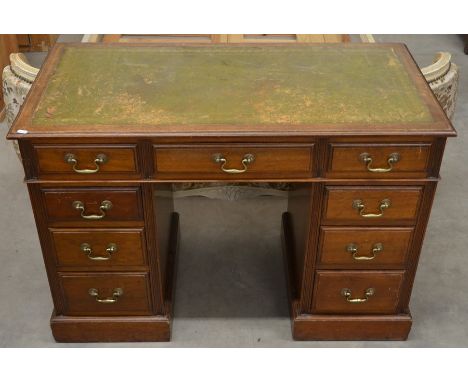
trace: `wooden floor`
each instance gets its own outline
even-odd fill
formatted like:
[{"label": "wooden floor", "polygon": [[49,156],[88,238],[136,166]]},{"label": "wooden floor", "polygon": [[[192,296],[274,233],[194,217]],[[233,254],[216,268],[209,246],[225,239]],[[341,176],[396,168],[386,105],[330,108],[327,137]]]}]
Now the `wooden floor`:
[{"label": "wooden floor", "polygon": [[299,43],[303,42],[322,43],[327,43],[350,42],[350,36],[346,34],[171,34],[136,35],[124,34],[102,35],[98,38],[94,37],[89,40],[93,41],[114,42],[143,42],[166,43]]}]

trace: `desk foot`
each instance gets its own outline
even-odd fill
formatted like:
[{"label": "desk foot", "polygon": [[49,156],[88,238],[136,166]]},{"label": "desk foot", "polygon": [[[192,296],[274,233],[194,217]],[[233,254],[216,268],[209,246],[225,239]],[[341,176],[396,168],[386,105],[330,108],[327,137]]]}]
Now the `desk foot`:
[{"label": "desk foot", "polygon": [[53,312],[50,323],[53,335],[57,342],[130,342],[153,341],[170,341],[170,318],[165,316],[143,316],[121,317],[80,317],[58,316]]},{"label": "desk foot", "polygon": [[292,318],[292,332],[294,340],[332,340],[336,341],[345,340],[406,340],[410,331],[412,323],[411,315],[409,314],[389,315],[352,315],[341,316],[339,315],[297,315]]}]

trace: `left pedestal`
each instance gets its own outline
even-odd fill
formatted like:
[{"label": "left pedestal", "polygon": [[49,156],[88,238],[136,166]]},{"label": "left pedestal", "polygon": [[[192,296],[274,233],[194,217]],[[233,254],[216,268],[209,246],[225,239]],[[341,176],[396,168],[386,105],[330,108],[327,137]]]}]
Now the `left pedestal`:
[{"label": "left pedestal", "polygon": [[[49,179],[27,182],[54,305],[54,310],[50,322],[53,335],[57,342],[114,342],[169,341],[171,336],[172,307],[178,242],[178,214],[173,211],[171,184],[159,185],[137,181],[91,181],[94,175],[83,172],[83,181],[68,182],[61,179]],[[69,178],[76,177],[79,161],[105,154],[113,159],[127,148],[77,147],[58,146],[45,153],[52,160],[74,155],[75,161],[69,160],[67,171],[73,172]],[[46,162],[39,150],[46,148],[35,146],[40,165]]]}]

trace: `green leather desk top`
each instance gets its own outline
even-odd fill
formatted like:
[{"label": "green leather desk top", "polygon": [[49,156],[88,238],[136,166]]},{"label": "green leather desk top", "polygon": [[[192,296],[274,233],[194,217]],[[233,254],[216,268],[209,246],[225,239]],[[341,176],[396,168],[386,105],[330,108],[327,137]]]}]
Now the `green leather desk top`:
[{"label": "green leather desk top", "polygon": [[128,44],[56,44],[43,67],[8,138],[25,138],[17,130],[25,130],[29,137],[99,135],[108,137],[115,135],[162,136],[171,135],[307,135],[418,134],[456,135],[405,47],[400,44],[333,44],[164,46]]},{"label": "green leather desk top", "polygon": [[105,49],[67,48],[57,66],[34,116],[33,123],[51,125],[84,124],[150,124],[154,125],[205,124],[279,124],[427,122],[432,120],[431,114],[419,95],[394,49],[386,47],[375,49],[363,47],[348,49],[337,46],[325,46],[245,47],[222,46],[198,47],[113,47]]}]

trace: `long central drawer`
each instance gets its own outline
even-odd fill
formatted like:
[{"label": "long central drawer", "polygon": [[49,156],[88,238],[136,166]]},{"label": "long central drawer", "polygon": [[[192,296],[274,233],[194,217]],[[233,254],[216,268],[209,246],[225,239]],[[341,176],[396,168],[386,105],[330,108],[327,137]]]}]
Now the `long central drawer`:
[{"label": "long central drawer", "polygon": [[155,178],[184,179],[256,178],[309,178],[313,176],[313,154],[314,144],[297,146],[281,145],[237,145],[214,145],[180,146],[176,147],[160,146],[154,146]]}]

